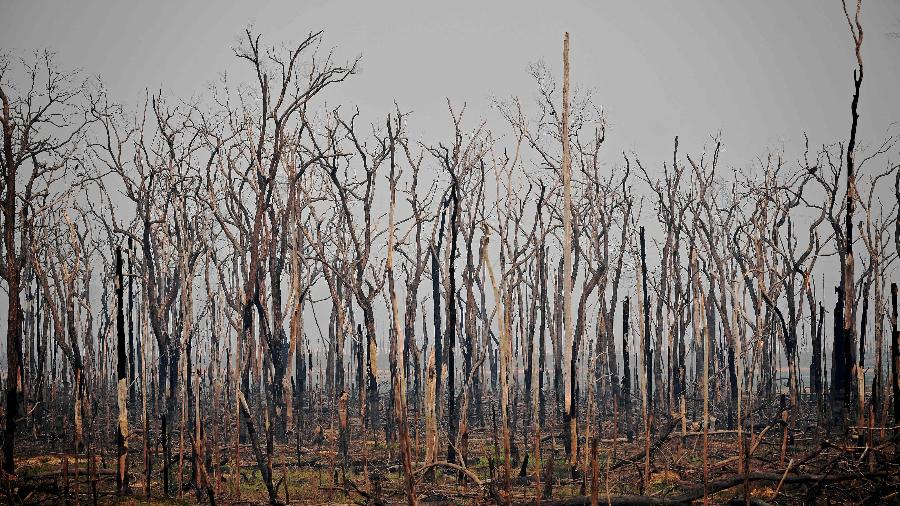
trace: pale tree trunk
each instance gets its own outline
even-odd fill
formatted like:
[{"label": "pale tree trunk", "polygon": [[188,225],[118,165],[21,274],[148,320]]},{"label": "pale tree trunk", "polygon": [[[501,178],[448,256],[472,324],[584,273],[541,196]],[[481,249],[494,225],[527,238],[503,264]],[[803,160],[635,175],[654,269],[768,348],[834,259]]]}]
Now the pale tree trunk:
[{"label": "pale tree trunk", "polygon": [[[438,441],[435,391],[437,383],[437,377],[435,361],[436,347],[432,347],[431,353],[429,354],[427,367],[426,378],[424,406],[425,428],[425,465],[434,464],[437,460]],[[433,477],[433,473],[429,472],[429,476]]]},{"label": "pale tree trunk", "polygon": [[[569,138],[569,101],[570,97],[569,70],[569,35],[567,31],[564,38],[563,59],[563,85],[562,130],[563,153],[561,171],[563,191],[563,208],[562,212],[563,230],[563,243],[562,248],[563,264],[562,281],[563,303],[563,323],[565,335],[564,364],[570,364],[573,358],[574,335],[572,317],[572,245],[572,222],[571,168]],[[569,426],[570,448],[569,460],[570,468],[574,471],[577,467],[577,420],[573,417],[574,405],[577,400],[573,398],[575,379],[572,371],[568,373],[564,370],[564,392],[566,420]]]},{"label": "pale tree trunk", "polygon": [[[491,262],[486,259],[485,262],[493,289],[494,298],[498,306],[499,324],[499,354],[500,368],[499,375],[501,399],[500,403],[504,459],[504,485],[506,492],[506,504],[511,504],[511,487],[510,476],[511,472],[510,461],[510,453],[511,447],[509,429],[509,381],[508,372],[511,348],[508,325],[507,310],[505,299],[501,298],[502,287],[498,287]],[[503,272],[499,283],[503,284]],[[483,247],[487,248],[487,241]]]},{"label": "pale tree trunk", "polygon": [[391,163],[390,184],[390,203],[388,233],[387,257],[385,267],[387,273],[389,286],[389,294],[393,327],[391,353],[392,382],[394,411],[400,449],[405,478],[407,501],[410,506],[417,504],[407,421],[405,368],[406,344],[402,331],[395,286],[394,270],[395,224],[396,200],[396,185],[394,151],[394,141],[390,121],[388,121]]}]

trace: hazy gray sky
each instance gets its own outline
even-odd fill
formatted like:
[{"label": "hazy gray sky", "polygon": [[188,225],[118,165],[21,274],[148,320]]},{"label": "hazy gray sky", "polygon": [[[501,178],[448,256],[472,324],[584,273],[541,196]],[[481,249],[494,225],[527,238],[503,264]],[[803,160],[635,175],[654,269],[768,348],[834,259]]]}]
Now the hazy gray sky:
[{"label": "hazy gray sky", "polygon": [[[487,117],[496,131],[503,128],[488,108],[490,96],[532,98],[536,89],[526,67],[542,58],[559,74],[563,31],[572,33],[572,78],[579,86],[595,88],[609,119],[607,162],[619,162],[621,149],[637,151],[647,162],[669,157],[673,136],[681,135],[683,149],[697,151],[712,132],[724,133],[726,163],[743,164],[783,142],[794,155],[807,131],[814,145],[847,138],[853,59],[851,39],[839,0],[627,2],[579,2],[371,2],[305,1],[212,3],[196,2],[3,2],[0,11],[0,48],[19,56],[43,47],[57,51],[59,65],[101,76],[116,100],[137,105],[146,89],[162,89],[183,98],[201,95],[222,71],[242,68],[230,49],[250,23],[270,43],[298,41],[310,30],[326,29],[326,42],[342,60],[363,54],[362,72],[330,98],[362,109],[372,119],[391,110],[396,99],[403,110],[413,110],[412,133],[432,142],[450,132],[445,97],[457,104],[467,100],[469,126]],[[863,7],[865,79],[861,102],[861,134],[864,141],[875,142],[892,121],[900,120],[900,40],[886,34],[900,31],[900,0],[867,0]]]},{"label": "hazy gray sky", "polygon": [[[603,163],[622,163],[621,151],[635,151],[650,169],[671,158],[673,136],[680,135],[682,152],[698,152],[713,133],[722,132],[725,146],[721,159],[728,165],[745,166],[783,144],[790,163],[801,155],[805,131],[814,146],[848,139],[854,58],[850,33],[839,0],[596,1],[571,3],[522,1],[380,2],[297,1],[213,3],[199,2],[13,2],[0,0],[0,49],[17,57],[45,47],[56,52],[62,69],[80,68],[85,75],[101,75],[114,100],[137,107],[147,89],[182,98],[201,97],[225,70],[237,77],[245,67],[231,52],[248,25],[263,35],[264,44],[289,44],[303,39],[308,32],[324,29],[326,49],[332,46],[339,61],[362,55],[361,73],[329,94],[329,102],[360,107],[364,118],[381,121],[397,101],[402,111],[413,110],[409,135],[433,144],[452,133],[445,100],[467,105],[466,127],[475,127],[484,118],[496,134],[510,131],[489,106],[491,97],[520,96],[525,102],[536,95],[536,85],[528,73],[529,64],[543,59],[559,77],[563,32],[570,31],[573,83],[596,90],[595,98],[605,109],[609,125]],[[860,106],[862,146],[879,141],[892,122],[900,120],[900,39],[887,34],[900,31],[900,0],[866,0],[863,10],[865,78]],[[306,331],[317,335],[311,320]]]}]

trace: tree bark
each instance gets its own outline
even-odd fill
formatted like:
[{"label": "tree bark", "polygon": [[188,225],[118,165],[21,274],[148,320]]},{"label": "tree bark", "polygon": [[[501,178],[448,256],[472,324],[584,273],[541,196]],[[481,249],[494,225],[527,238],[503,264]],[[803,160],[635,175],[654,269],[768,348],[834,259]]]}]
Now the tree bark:
[{"label": "tree bark", "polygon": [[115,253],[115,282],[116,302],[117,364],[117,386],[118,420],[116,436],[118,455],[117,490],[119,494],[125,493],[129,490],[128,477],[128,437],[129,433],[128,424],[127,398],[128,390],[128,365],[125,335],[123,286],[123,265],[121,248],[117,247]]}]

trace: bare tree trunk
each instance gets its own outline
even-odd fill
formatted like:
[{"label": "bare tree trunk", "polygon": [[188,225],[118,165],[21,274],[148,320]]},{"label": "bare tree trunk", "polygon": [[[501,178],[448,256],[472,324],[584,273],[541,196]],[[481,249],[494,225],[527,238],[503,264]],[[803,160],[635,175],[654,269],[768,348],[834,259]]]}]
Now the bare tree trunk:
[{"label": "bare tree trunk", "polygon": [[339,425],[338,448],[341,464],[341,471],[346,472],[349,465],[349,420],[348,405],[349,395],[345,389],[339,394],[338,403],[338,421]]},{"label": "bare tree trunk", "polygon": [[812,354],[810,366],[810,391],[819,398],[823,390],[822,385],[822,345],[821,336],[824,320],[824,307],[820,302],[818,310],[818,314],[811,295],[809,297],[809,306],[811,321],[810,326],[811,336]]},{"label": "bare tree trunk", "polygon": [[[425,428],[425,466],[433,464],[437,461],[438,442],[436,406],[435,393],[437,382],[437,375],[435,363],[435,356],[437,352],[437,348],[433,346],[428,358],[426,378],[424,406]],[[426,475],[433,480],[434,475],[433,468]]]},{"label": "bare tree trunk", "polygon": [[440,301],[441,295],[441,278],[439,262],[439,254],[443,237],[443,233],[445,214],[442,215],[437,245],[432,245],[431,250],[431,268],[434,330],[435,331],[433,348],[435,368],[435,388],[433,400],[437,404],[434,408],[436,417],[439,413],[441,399],[441,378],[443,369],[443,359],[442,326],[441,319],[442,309]]},{"label": "bare tree trunk", "polygon": [[894,424],[900,422],[900,328],[898,328],[898,287],[896,283],[891,283],[892,312],[892,332],[891,353],[893,396],[893,404]]},{"label": "bare tree trunk", "polygon": [[[574,360],[574,334],[572,318],[572,274],[573,270],[572,259],[573,238],[572,219],[571,170],[569,138],[569,101],[570,97],[569,70],[569,35],[567,31],[564,38],[563,59],[562,137],[563,149],[561,175],[563,190],[563,208],[562,212],[563,230],[562,258],[563,262],[562,273],[562,283],[563,303],[562,314],[565,336],[564,363],[569,364]],[[569,463],[573,473],[577,466],[577,421],[573,416],[574,404],[577,400],[573,398],[575,379],[574,369],[564,376],[565,422],[568,426],[569,446]]]},{"label": "bare tree trunk", "polygon": [[128,365],[129,369],[128,380],[128,402],[132,405],[136,403],[136,388],[137,384],[135,363],[136,357],[134,339],[134,323],[133,319],[134,305],[133,278],[134,278],[133,267],[133,250],[131,236],[128,240],[128,325]]},{"label": "bare tree trunk", "polygon": [[544,308],[543,301],[545,289],[543,273],[544,269],[541,252],[543,248],[543,244],[535,244],[539,249],[537,259],[538,280],[540,295],[534,303],[541,306],[541,342],[537,348],[532,343],[531,352],[531,365],[530,369],[531,379],[531,411],[532,433],[533,440],[532,451],[534,458],[535,500],[536,504],[540,503],[541,488],[540,481],[542,455],[541,450],[541,404],[542,390],[541,386],[543,373],[543,357],[539,355],[543,350],[544,316],[543,318]]},{"label": "bare tree trunk", "polygon": [[448,388],[447,392],[448,408],[447,418],[448,424],[448,442],[447,459],[451,464],[456,463],[456,449],[458,444],[459,420],[456,403],[455,380],[456,373],[455,364],[455,357],[457,322],[456,277],[455,261],[457,254],[459,205],[458,184],[455,174],[451,171],[452,184],[451,193],[450,245],[449,260],[448,293],[446,299],[446,304],[448,316],[447,329],[447,372]]},{"label": "bare tree trunk", "polygon": [[[506,299],[501,296],[502,286],[498,287],[490,260],[485,261],[493,289],[494,298],[498,307],[500,343],[499,355],[500,367],[499,375],[501,396],[500,403],[502,430],[502,438],[504,461],[504,485],[507,505],[511,504],[511,487],[510,476],[511,472],[510,459],[510,452],[511,448],[509,428],[509,365],[511,350],[511,342],[510,342]],[[503,285],[503,276],[499,282]],[[483,248],[488,247],[485,242]]]},{"label": "bare tree trunk", "polygon": [[21,286],[21,263],[17,256],[15,236],[18,220],[17,211],[17,171],[19,164],[14,157],[13,145],[18,142],[14,137],[14,122],[10,110],[10,100],[7,96],[4,89],[0,86],[0,96],[3,106],[2,116],[3,138],[3,160],[6,179],[4,183],[5,189],[3,205],[3,223],[5,262],[5,279],[7,283],[8,305],[6,347],[7,374],[6,389],[5,426],[3,437],[3,471],[10,474],[15,474],[14,450],[15,440],[22,396],[21,387],[23,382],[21,328],[22,311],[20,298]]},{"label": "bare tree trunk", "polygon": [[[149,433],[150,423],[148,409],[148,390],[147,361],[148,345],[142,347],[143,356],[141,362],[142,367],[141,374],[143,435],[142,433],[144,460],[144,476],[145,480],[144,487],[145,496],[150,499],[151,493],[152,456],[150,452]],[[142,336],[146,336],[148,332],[147,302],[146,297],[142,297],[142,303],[143,309],[141,313],[142,331]]]},{"label": "bare tree trunk", "polygon": [[852,359],[852,343],[848,342],[849,338],[844,322],[846,301],[843,280],[836,290],[837,299],[834,312],[834,337],[832,349],[831,402],[831,421],[839,426],[844,426],[846,422],[845,417],[850,395],[850,370],[854,365]]},{"label": "bare tree trunk", "polygon": [[[847,175],[844,248],[845,254],[845,263],[841,285],[844,302],[843,328],[845,345],[849,352],[846,357],[848,370],[847,374],[850,380],[844,400],[850,410],[851,393],[858,376],[858,365],[853,358],[853,345],[857,337],[856,331],[855,308],[856,299],[855,288],[853,242],[853,221],[857,195],[855,165],[855,154],[858,120],[859,120],[858,107],[861,84],[863,76],[863,64],[860,51],[863,38],[863,34],[859,19],[861,0],[857,0],[855,27],[846,9],[846,4],[842,1],[846,17],[854,39],[857,67],[854,71],[854,92],[851,104],[851,129],[846,152]],[[862,418],[861,407],[857,417]]]},{"label": "bare tree trunk", "polygon": [[402,462],[404,470],[407,499],[409,506],[415,506],[417,502],[413,472],[408,430],[406,400],[405,360],[406,356],[406,342],[403,337],[396,293],[394,273],[395,223],[396,201],[396,188],[394,138],[389,118],[387,125],[389,134],[391,170],[389,178],[390,182],[390,201],[387,256],[385,268],[388,276],[389,292],[393,326],[393,331],[391,335],[391,358],[390,362],[393,394],[394,412]]},{"label": "bare tree trunk", "polygon": [[[641,393],[641,413],[644,425],[644,461],[641,486],[642,494],[649,487],[651,467],[650,442],[650,429],[652,424],[650,407],[651,397],[650,383],[652,379],[652,357],[649,353],[650,348],[648,342],[650,338],[645,325],[639,325],[639,361],[635,377],[636,382],[640,385]],[[637,290],[637,299],[642,302],[645,298],[644,292],[646,289],[646,270],[642,269],[638,271]],[[643,302],[638,303],[638,322],[645,322],[647,317],[646,311]],[[640,228],[640,241],[641,249],[639,253],[643,253],[643,228]]]},{"label": "bare tree trunk", "polygon": [[117,384],[118,422],[116,436],[118,461],[117,484],[117,493],[122,494],[128,492],[128,437],[129,433],[127,404],[128,384],[127,365],[124,316],[123,277],[123,264],[121,252],[121,248],[117,247],[115,253],[115,265],[116,317],[117,347]]},{"label": "bare tree trunk", "polygon": [[270,504],[278,504],[277,494],[275,490],[272,478],[271,470],[267,463],[260,447],[254,421],[254,417],[250,411],[245,398],[242,392],[238,391],[238,398],[241,411],[246,423],[249,437],[254,454],[257,462],[257,466],[261,474],[268,493]]},{"label": "bare tree trunk", "polygon": [[646,253],[644,228],[641,227],[639,238],[640,242],[641,272],[643,314],[643,323],[644,337],[643,341],[644,351],[644,363],[646,371],[646,378],[648,407],[651,418],[654,411],[653,406],[653,393],[654,389],[653,382],[654,377],[653,370],[653,359],[654,351],[651,347],[650,340],[650,302],[648,290]]}]

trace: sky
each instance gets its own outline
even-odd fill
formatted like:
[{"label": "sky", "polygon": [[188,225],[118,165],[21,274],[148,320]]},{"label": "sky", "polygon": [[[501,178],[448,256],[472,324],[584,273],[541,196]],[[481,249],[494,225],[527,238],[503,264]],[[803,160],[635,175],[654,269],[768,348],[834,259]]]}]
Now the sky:
[{"label": "sky", "polygon": [[[679,135],[683,149],[698,152],[711,135],[721,132],[725,142],[724,161],[733,165],[747,164],[770,149],[787,145],[789,154],[798,154],[805,131],[813,145],[845,139],[849,134],[849,107],[854,63],[851,36],[839,0],[627,2],[452,2],[396,2],[292,1],[215,3],[195,2],[104,2],[91,0],[75,2],[0,2],[0,48],[16,56],[39,49],[52,49],[61,68],[77,68],[87,75],[99,75],[117,101],[137,107],[148,89],[187,99],[200,97],[226,71],[233,75],[243,67],[230,50],[250,26],[270,45],[291,44],[312,31],[325,29],[325,49],[332,47],[340,61],[362,56],[361,71],[328,99],[360,108],[364,117],[379,121],[397,102],[402,110],[412,110],[413,134],[433,143],[450,134],[447,98],[457,107],[467,102],[466,124],[474,128],[484,118],[501,130],[502,124],[489,108],[491,97],[532,99],[537,91],[527,66],[541,59],[560,75],[563,32],[571,32],[571,72],[574,85],[593,89],[609,120],[607,163],[619,163],[622,150],[638,152],[645,162],[669,159],[674,136]],[[863,9],[865,78],[861,101],[861,139],[874,143],[900,115],[900,99],[894,90],[900,82],[900,39],[888,35],[900,31],[900,0],[866,0]]]},{"label": "sky", "polygon": [[[461,0],[450,3],[395,1],[147,2],[15,2],[0,0],[0,50],[15,57],[50,48],[62,69],[79,69],[86,76],[100,76],[114,100],[137,109],[147,91],[184,99],[201,99],[225,71],[241,80],[243,65],[232,52],[248,26],[268,45],[291,45],[312,31],[325,30],[325,51],[332,47],[338,62],[362,56],[360,73],[328,94],[328,101],[361,109],[363,118],[380,122],[397,105],[410,112],[411,137],[433,144],[452,134],[447,99],[457,108],[466,103],[465,127],[474,128],[484,119],[494,131],[509,131],[490,105],[493,97],[535,99],[537,88],[527,68],[542,59],[560,80],[563,32],[571,34],[571,76],[575,87],[592,88],[609,124],[603,164],[621,164],[623,151],[637,153],[648,168],[670,159],[674,136],[679,135],[682,152],[699,152],[711,136],[721,132],[724,145],[721,161],[730,166],[748,167],[771,150],[784,147],[789,161],[801,158],[804,132],[814,146],[848,139],[854,60],[852,40],[839,0],[676,1],[494,2]],[[860,102],[860,138],[863,145],[877,143],[900,117],[900,36],[900,0],[866,0],[863,7],[865,77]]]}]

